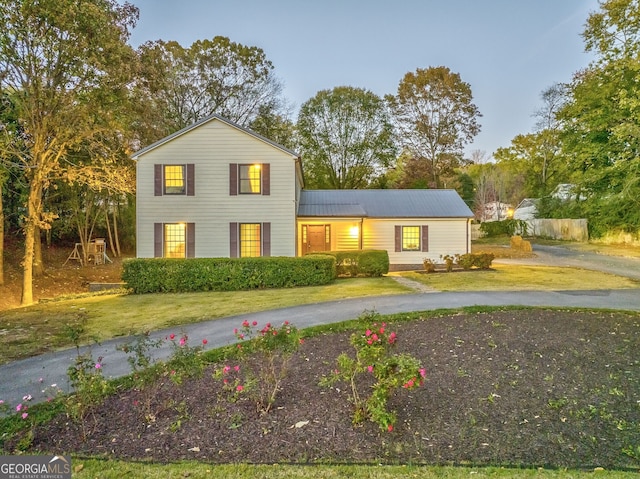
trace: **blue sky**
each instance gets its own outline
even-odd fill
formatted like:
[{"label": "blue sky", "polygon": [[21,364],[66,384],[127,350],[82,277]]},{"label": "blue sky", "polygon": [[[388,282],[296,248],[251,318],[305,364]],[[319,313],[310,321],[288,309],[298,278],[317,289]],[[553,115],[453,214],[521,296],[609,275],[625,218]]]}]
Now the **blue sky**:
[{"label": "blue sky", "polygon": [[379,95],[394,94],[404,74],[417,69],[443,65],[460,74],[462,80],[470,84],[475,102],[483,116],[480,120],[482,131],[467,148],[467,152],[477,149],[490,154],[499,147],[508,146],[515,135],[530,132],[534,124],[533,113],[540,105],[540,93],[555,82],[569,82],[574,72],[587,66],[592,57],[585,53],[581,33],[589,13],[598,10],[598,0],[258,0],[128,0],[140,9],[140,19],[130,41],[135,47],[148,40],[175,40],[186,47],[196,40],[222,35],[238,43],[262,48],[285,86],[284,94],[295,107],[295,116],[299,106],[321,90],[345,85],[368,89]]}]

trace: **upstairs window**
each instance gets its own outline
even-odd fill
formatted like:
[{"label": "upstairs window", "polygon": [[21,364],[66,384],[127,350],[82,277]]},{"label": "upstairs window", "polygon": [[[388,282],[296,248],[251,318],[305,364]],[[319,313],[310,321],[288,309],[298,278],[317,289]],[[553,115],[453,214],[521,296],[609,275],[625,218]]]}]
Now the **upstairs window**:
[{"label": "upstairs window", "polygon": [[194,164],[156,164],[154,167],[154,180],[155,184],[154,191],[154,196],[173,195],[178,195],[195,196],[195,168]]},{"label": "upstairs window", "polygon": [[235,196],[239,194],[256,195],[261,195],[265,196],[270,195],[270,164],[266,163],[244,164],[230,163],[229,177],[230,195]]},{"label": "upstairs window", "polygon": [[164,165],[164,195],[177,194],[181,195],[185,194],[185,165]]},{"label": "upstairs window", "polygon": [[239,194],[261,194],[262,186],[262,175],[261,173],[262,169],[260,164],[255,164],[251,165],[239,165],[238,169],[239,175]]}]

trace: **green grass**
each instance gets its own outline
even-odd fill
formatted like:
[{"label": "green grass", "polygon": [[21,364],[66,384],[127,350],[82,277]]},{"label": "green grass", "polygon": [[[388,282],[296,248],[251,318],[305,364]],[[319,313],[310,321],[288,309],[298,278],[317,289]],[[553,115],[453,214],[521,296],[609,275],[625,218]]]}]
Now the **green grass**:
[{"label": "green grass", "polygon": [[558,290],[615,289],[639,288],[640,283],[634,280],[610,274],[587,270],[568,268],[540,266],[494,264],[491,270],[475,270],[447,273],[437,273],[427,274],[415,272],[401,273],[404,277],[420,282],[438,291],[494,291],[541,290],[545,291]]},{"label": "green grass", "polygon": [[350,477],[355,479],[438,478],[452,479],[485,478],[538,478],[542,479],[569,478],[579,479],[596,477],[606,479],[616,479],[637,478],[637,472],[609,471],[578,471],[538,469],[513,469],[497,467],[480,468],[466,467],[430,467],[358,465],[316,465],[310,466],[276,465],[248,465],[244,464],[216,465],[194,462],[163,464],[138,463],[109,460],[103,461],[94,459],[86,460],[75,458],[71,461],[74,468],[80,470],[72,476],[76,478],[120,479],[124,477],[165,478],[244,478],[281,479],[295,478],[322,479]]},{"label": "green grass", "polygon": [[101,340],[218,318],[297,305],[349,298],[406,293],[412,291],[390,278],[360,278],[356,279],[339,280],[330,285],[300,288],[226,292],[206,292],[198,293],[137,295],[113,294],[87,295],[36,304],[30,307],[15,309],[0,313],[0,364],[8,361],[62,348],[74,346],[68,335],[66,326],[85,327],[84,338],[96,338]]},{"label": "green grass", "polygon": [[[405,294],[413,291],[388,277],[339,280],[332,284],[324,286],[270,290],[135,295],[111,294],[84,295],[39,303],[31,307],[14,309],[0,313],[0,364],[13,360],[73,346],[67,327],[83,327],[85,343],[93,338],[102,340],[224,317],[298,305],[350,298],[394,294]],[[605,273],[569,268],[495,264],[492,270],[429,274],[410,272],[401,275],[423,283],[438,291],[541,290],[619,289],[640,287],[637,281]]]}]

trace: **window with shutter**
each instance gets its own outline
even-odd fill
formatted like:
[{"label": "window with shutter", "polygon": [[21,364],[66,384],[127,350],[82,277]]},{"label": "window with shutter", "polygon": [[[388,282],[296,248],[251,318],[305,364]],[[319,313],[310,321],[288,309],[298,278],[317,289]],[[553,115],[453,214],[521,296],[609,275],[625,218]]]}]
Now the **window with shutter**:
[{"label": "window with shutter", "polygon": [[154,167],[154,196],[173,195],[180,195],[195,196],[195,164],[174,164],[168,165],[156,164]]},{"label": "window with shutter", "polygon": [[235,196],[239,194],[258,195],[270,195],[270,163],[241,164],[231,163],[229,166],[229,175],[230,195]]},{"label": "window with shutter", "polygon": [[154,257],[176,258],[195,257],[195,223],[154,223]]},{"label": "window with shutter", "polygon": [[428,251],[428,226],[407,226],[395,225],[395,252],[410,251]]}]

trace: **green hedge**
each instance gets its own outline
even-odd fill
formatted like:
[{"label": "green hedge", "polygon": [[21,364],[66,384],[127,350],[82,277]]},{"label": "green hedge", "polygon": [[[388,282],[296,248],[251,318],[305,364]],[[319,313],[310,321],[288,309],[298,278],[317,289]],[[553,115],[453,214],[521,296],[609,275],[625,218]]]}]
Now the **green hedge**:
[{"label": "green hedge", "polygon": [[335,257],[337,272],[337,276],[359,277],[357,276],[368,277],[378,277],[389,272],[389,258],[386,250],[356,250],[354,251],[336,251],[323,253]]},{"label": "green hedge", "polygon": [[334,258],[323,255],[308,255],[304,257],[215,258],[191,258],[187,259],[143,258],[126,260],[123,264],[122,278],[135,294],[165,292],[228,291],[273,288],[280,288],[328,284],[336,278],[336,264]]},{"label": "green hedge", "polygon": [[527,235],[527,225],[526,221],[515,219],[505,219],[507,220],[486,222],[481,223],[480,230],[485,236],[490,237],[505,235],[512,236],[516,234]]}]

